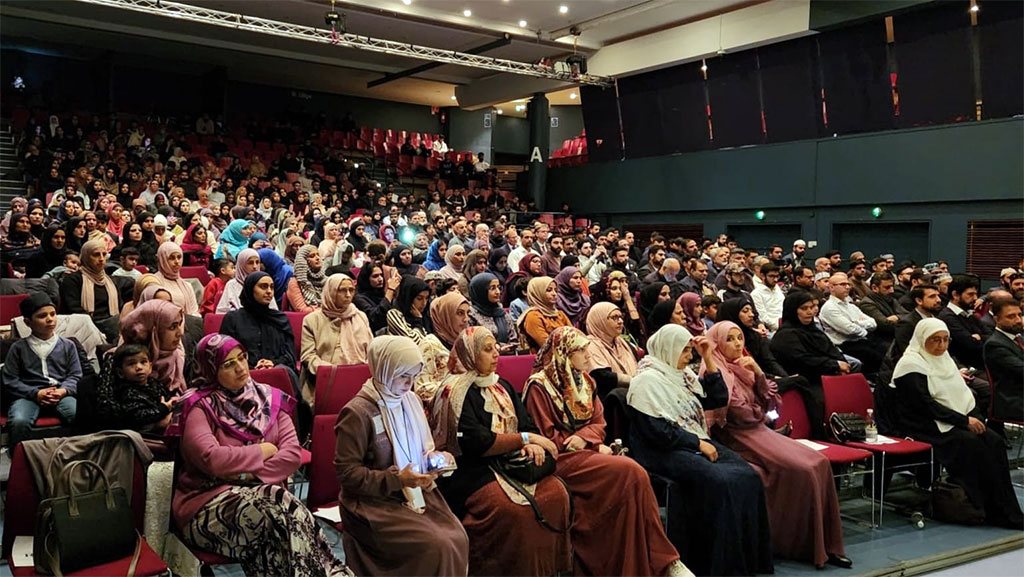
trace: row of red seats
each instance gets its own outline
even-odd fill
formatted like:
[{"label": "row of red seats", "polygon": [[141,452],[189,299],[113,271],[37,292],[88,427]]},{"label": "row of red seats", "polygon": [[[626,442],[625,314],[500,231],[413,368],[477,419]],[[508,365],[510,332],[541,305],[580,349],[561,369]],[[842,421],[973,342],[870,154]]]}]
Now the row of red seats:
[{"label": "row of red seats", "polygon": [[580,136],[570,139],[564,140],[561,148],[552,151],[548,161],[548,167],[576,166],[586,164],[587,158],[587,140],[584,130]]}]

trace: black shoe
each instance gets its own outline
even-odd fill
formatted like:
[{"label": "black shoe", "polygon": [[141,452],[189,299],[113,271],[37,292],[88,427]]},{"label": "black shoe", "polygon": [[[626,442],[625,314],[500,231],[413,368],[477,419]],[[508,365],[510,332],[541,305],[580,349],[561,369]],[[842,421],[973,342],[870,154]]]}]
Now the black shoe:
[{"label": "black shoe", "polygon": [[853,564],[851,559],[847,557],[840,555],[832,554],[828,554],[827,564],[828,564],[842,568],[851,568]]}]

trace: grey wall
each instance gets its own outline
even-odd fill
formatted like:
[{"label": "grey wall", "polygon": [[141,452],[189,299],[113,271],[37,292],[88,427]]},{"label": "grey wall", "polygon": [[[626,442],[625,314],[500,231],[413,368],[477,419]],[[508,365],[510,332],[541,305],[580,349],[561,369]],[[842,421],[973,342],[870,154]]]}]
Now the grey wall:
[{"label": "grey wall", "polygon": [[579,136],[584,128],[581,106],[550,106],[550,110],[549,114],[551,118],[558,118],[558,128],[552,127],[550,130],[550,145],[549,150],[553,151],[562,147],[563,141],[569,139]]},{"label": "grey wall", "polygon": [[524,118],[509,117],[496,115],[492,137],[492,145],[495,153],[529,154],[530,133],[528,120]]},{"label": "grey wall", "polygon": [[448,137],[449,147],[459,151],[471,150],[475,153],[484,152],[486,157],[490,161],[492,157],[491,151],[492,129],[484,126],[486,114],[491,114],[492,118],[496,115],[489,109],[474,111],[463,110],[453,107],[448,109]]},{"label": "grey wall", "polygon": [[[553,169],[548,174],[547,208],[567,202],[578,211],[598,215],[601,222],[647,224],[668,223],[703,224],[706,237],[725,231],[731,225],[758,225],[753,212],[766,210],[765,225],[799,224],[803,238],[819,244],[808,252],[817,256],[833,246],[833,229],[840,223],[879,222],[890,224],[897,236],[902,222],[927,222],[929,226],[928,258],[949,260],[952,270],[965,269],[967,222],[974,219],[1019,219],[1024,212],[1024,120],[1017,118],[726,150],[721,150]],[[871,207],[883,207],[881,220],[872,218]],[[794,239],[781,238],[776,241],[785,246]],[[856,247],[837,247],[847,252]]]}]

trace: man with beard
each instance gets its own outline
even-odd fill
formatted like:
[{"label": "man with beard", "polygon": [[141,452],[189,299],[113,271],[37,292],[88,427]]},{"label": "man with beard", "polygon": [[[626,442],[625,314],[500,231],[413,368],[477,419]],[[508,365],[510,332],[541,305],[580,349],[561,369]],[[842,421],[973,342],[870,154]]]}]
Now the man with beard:
[{"label": "man with beard", "polygon": [[932,284],[921,283],[910,291],[909,295],[917,306],[898,321],[895,331],[895,340],[893,344],[893,361],[899,360],[912,338],[914,330],[918,322],[923,319],[935,317],[941,312],[943,307],[938,287]]},{"label": "man with beard", "polygon": [[994,302],[990,308],[995,320],[995,330],[984,345],[984,359],[992,380],[993,391],[992,408],[993,420],[1001,420],[1024,421],[1024,389],[1021,384],[1024,380],[1024,342],[1021,335],[1024,329],[1020,302],[1010,299],[1002,299]]},{"label": "man with beard", "polygon": [[870,292],[867,281],[869,275],[868,271],[867,264],[864,260],[851,261],[851,266],[848,277],[850,285],[850,295],[856,303]]},{"label": "man with beard", "polygon": [[984,341],[991,334],[972,313],[979,294],[979,283],[974,277],[963,275],[955,275],[950,283],[948,291],[950,301],[937,316],[947,325],[950,340],[948,350],[951,356],[961,365],[980,368],[984,365],[983,351]]},{"label": "man with beard", "polygon": [[561,270],[561,265],[563,241],[562,237],[556,235],[549,238],[547,251],[541,256],[542,271],[544,275],[553,278],[558,275]]},{"label": "man with beard", "polygon": [[[803,266],[805,265],[804,261],[806,249],[806,241],[799,239],[794,242],[792,252],[784,257],[785,264],[792,267]],[[773,254],[773,261],[775,257]]]},{"label": "man with beard", "polygon": [[898,269],[893,272],[896,277],[896,281],[894,288],[893,298],[898,301],[905,296],[908,291],[912,288],[911,283],[911,275],[915,268],[912,262],[904,262],[899,265]]},{"label": "man with beard", "polygon": [[896,325],[900,318],[896,313],[896,304],[892,296],[894,288],[894,277],[888,272],[881,272],[872,276],[869,285],[871,290],[857,305],[863,313],[875,320],[876,324],[875,335],[887,345],[893,340]]}]

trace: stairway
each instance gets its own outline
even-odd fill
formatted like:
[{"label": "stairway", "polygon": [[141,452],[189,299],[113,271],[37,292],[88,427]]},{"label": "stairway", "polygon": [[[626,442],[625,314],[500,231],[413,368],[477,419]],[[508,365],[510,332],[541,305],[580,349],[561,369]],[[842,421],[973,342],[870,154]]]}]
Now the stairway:
[{"label": "stairway", "polygon": [[0,121],[0,209],[5,213],[10,205],[11,199],[17,196],[25,196],[26,190],[25,184],[20,175],[20,169],[9,121],[5,119]]}]

